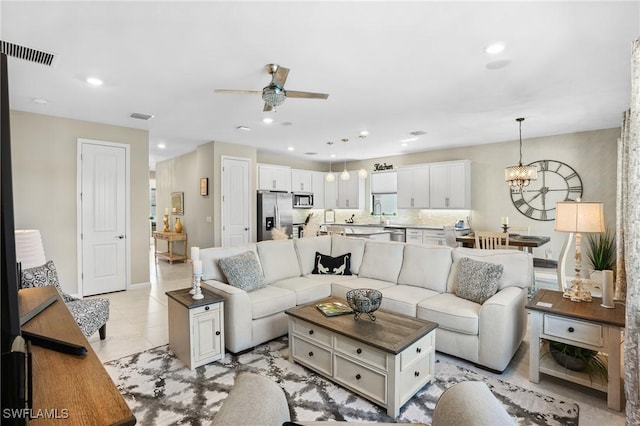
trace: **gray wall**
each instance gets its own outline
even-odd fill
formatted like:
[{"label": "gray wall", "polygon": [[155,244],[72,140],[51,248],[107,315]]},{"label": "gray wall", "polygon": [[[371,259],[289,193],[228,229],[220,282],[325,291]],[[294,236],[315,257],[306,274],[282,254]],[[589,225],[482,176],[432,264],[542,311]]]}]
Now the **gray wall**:
[{"label": "gray wall", "polygon": [[40,229],[42,236],[46,257],[54,261],[57,267],[62,287],[67,292],[73,294],[77,292],[77,196],[76,192],[77,174],[77,139],[82,138],[126,144],[130,146],[130,168],[131,178],[130,199],[131,235],[129,235],[131,284],[149,283],[149,163],[148,131],[11,110],[12,155],[15,223],[16,229]]}]

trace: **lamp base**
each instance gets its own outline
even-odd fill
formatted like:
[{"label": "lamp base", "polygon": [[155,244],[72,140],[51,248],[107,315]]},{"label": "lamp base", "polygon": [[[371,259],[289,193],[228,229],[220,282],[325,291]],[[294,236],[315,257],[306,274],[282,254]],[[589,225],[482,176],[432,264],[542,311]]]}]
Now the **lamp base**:
[{"label": "lamp base", "polygon": [[583,287],[583,283],[581,279],[574,279],[571,283],[570,287],[564,291],[563,296],[564,298],[568,298],[574,302],[592,302],[592,297],[590,291]]}]

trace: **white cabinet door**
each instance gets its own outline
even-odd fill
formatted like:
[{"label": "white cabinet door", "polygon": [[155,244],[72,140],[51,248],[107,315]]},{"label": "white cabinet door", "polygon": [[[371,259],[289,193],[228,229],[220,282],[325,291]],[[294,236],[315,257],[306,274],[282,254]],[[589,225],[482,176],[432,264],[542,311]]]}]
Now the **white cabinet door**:
[{"label": "white cabinet door", "polygon": [[291,192],[291,169],[287,167],[264,164],[258,164],[258,189],[261,190],[282,191]]},{"label": "white cabinet door", "polygon": [[469,161],[459,161],[455,162],[430,164],[430,204],[431,208],[440,208],[453,209],[470,208],[470,165]]},{"label": "white cabinet door", "polygon": [[397,176],[397,180],[398,208],[408,209],[413,208],[417,208],[424,209],[429,208],[429,165],[421,165],[419,166],[405,167],[398,169]]},{"label": "white cabinet door", "polygon": [[338,185],[337,180],[332,181],[334,182],[329,182],[325,181],[324,188],[325,191],[324,196],[324,209],[334,209],[338,207]]},{"label": "white cabinet door", "polygon": [[302,170],[293,169],[291,172],[291,192],[313,192],[312,175],[313,172],[306,170]]},{"label": "white cabinet door", "polygon": [[364,207],[364,181],[360,179],[357,171],[350,171],[350,180],[344,181],[339,178],[336,179],[338,183],[338,203],[337,208],[352,209],[359,209]]},{"label": "white cabinet door", "polygon": [[371,175],[371,194],[382,193],[397,193],[397,171],[388,171],[373,173]]},{"label": "white cabinet door", "polygon": [[325,172],[317,172],[313,171],[312,174],[312,190],[314,197],[314,208],[321,209],[325,208]]},{"label": "white cabinet door", "polygon": [[[221,320],[220,309],[213,309],[193,316],[193,332],[194,356],[194,365],[201,365],[202,362],[220,355],[222,351],[221,330]],[[215,304],[210,307],[215,307]]]}]

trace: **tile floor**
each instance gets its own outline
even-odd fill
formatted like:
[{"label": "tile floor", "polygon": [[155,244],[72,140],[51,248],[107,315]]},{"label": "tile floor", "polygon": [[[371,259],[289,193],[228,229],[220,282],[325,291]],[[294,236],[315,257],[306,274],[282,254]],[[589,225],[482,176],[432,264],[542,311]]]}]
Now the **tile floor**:
[{"label": "tile floor", "polygon": [[[161,259],[157,264],[150,253],[151,285],[122,292],[109,294],[105,296],[111,300],[110,319],[107,326],[107,338],[101,342],[97,333],[88,340],[100,359],[105,362],[168,343],[167,291],[188,287],[190,283],[190,265],[178,262],[171,265]],[[509,366],[502,375],[494,375],[496,378],[552,396],[576,400],[580,407],[580,426],[607,426],[624,425],[624,414],[609,410],[606,403],[606,394],[547,376],[542,375],[540,383],[535,384],[528,382],[528,368],[529,346],[526,337]],[[438,353],[439,358],[466,365],[467,362]]]}]

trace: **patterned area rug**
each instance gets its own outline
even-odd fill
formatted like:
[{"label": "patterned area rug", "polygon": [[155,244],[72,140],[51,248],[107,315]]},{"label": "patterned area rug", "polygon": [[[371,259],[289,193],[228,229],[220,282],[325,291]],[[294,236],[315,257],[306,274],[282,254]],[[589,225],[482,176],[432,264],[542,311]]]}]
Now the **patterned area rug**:
[{"label": "patterned area rug", "polygon": [[431,422],[431,414],[438,398],[445,389],[458,382],[472,380],[485,382],[507,410],[522,425],[578,425],[579,406],[571,401],[564,401],[523,388],[444,361],[435,363],[436,377],[402,407],[397,418],[389,417],[384,409],[327,380],[305,368],[288,360],[288,339],[284,337],[254,348],[251,352],[238,356],[227,355],[224,360],[190,370],[169,350],[167,345],[106,363],[105,367],[127,401],[140,425],[208,424],[233,386],[236,374],[243,371],[257,372],[270,377],[281,385],[287,396],[293,420],[324,420],[374,422]]}]

